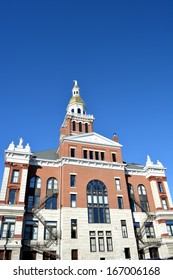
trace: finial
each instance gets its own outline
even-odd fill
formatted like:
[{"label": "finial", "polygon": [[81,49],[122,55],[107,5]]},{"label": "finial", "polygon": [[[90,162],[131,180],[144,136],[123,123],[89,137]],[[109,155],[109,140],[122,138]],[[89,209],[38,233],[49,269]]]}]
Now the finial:
[{"label": "finial", "polygon": [[79,86],[77,84],[77,80],[73,80],[74,84],[74,86]]},{"label": "finial", "polygon": [[148,154],[147,157],[146,165],[152,165],[153,163],[151,160],[150,156]]}]

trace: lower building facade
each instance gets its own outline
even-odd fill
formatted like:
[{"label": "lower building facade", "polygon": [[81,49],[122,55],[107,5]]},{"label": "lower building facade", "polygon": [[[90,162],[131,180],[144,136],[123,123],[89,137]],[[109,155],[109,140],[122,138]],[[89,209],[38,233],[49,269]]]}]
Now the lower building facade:
[{"label": "lower building facade", "polygon": [[166,169],[161,162],[153,163],[148,155],[145,165],[124,162],[122,158],[122,145],[118,142],[118,137],[114,134],[111,140],[93,131],[94,116],[86,114],[85,104],[81,98],[79,88],[76,80],[72,92],[72,97],[67,107],[67,112],[60,130],[60,138],[58,148],[36,152],[32,152],[29,144],[24,145],[22,137],[17,145],[12,142],[5,151],[5,161],[4,172],[0,194],[0,260],[113,260],[163,259],[173,256],[173,204],[166,176]]}]

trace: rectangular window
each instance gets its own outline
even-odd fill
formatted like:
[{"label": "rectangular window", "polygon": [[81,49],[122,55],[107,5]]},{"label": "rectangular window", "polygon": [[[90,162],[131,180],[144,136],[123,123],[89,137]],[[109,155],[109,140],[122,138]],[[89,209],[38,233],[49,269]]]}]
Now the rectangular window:
[{"label": "rectangular window", "polygon": [[124,208],[123,203],[123,197],[118,196],[118,207],[119,209],[123,209]]},{"label": "rectangular window", "polygon": [[103,162],[104,158],[104,152],[101,152],[101,159]]},{"label": "rectangular window", "polygon": [[95,159],[98,160],[99,160],[99,152],[97,151],[95,151]]},{"label": "rectangular window", "polygon": [[25,224],[25,226],[24,239],[31,240],[37,240],[38,236],[38,222],[36,221],[26,221]]},{"label": "rectangular window", "polygon": [[162,206],[164,210],[167,210],[168,209],[167,202],[165,198],[162,198]]},{"label": "rectangular window", "polygon": [[107,247],[107,251],[113,251],[112,239],[112,235],[111,231],[106,231],[106,237]]},{"label": "rectangular window", "polygon": [[75,157],[75,148],[71,148],[71,157]]},{"label": "rectangular window", "polygon": [[78,251],[79,250],[73,249],[71,251],[71,259],[74,260],[78,260]]},{"label": "rectangular window", "polygon": [[147,239],[148,238],[155,238],[155,234],[153,224],[152,222],[147,222],[145,225],[145,229]]},{"label": "rectangular window", "polygon": [[128,236],[127,230],[126,221],[125,220],[121,220],[121,224],[122,236],[123,238],[127,238]]},{"label": "rectangular window", "polygon": [[71,219],[71,238],[73,239],[77,238],[77,219]]},{"label": "rectangular window", "polygon": [[173,220],[166,220],[166,223],[167,231],[169,235],[169,236],[173,236]]},{"label": "rectangular window", "polygon": [[48,221],[47,220],[46,225],[44,229],[44,239],[47,240],[54,240],[57,236],[57,222],[52,221]]},{"label": "rectangular window", "polygon": [[158,182],[158,188],[160,193],[163,193],[163,187],[161,182]]},{"label": "rectangular window", "polygon": [[119,192],[121,189],[120,179],[119,178],[115,178],[115,182],[116,188]]},{"label": "rectangular window", "polygon": [[130,259],[131,257],[130,252],[130,248],[124,248],[125,258],[126,259]]},{"label": "rectangular window", "polygon": [[89,151],[89,158],[92,159],[93,159],[93,151]]},{"label": "rectangular window", "polygon": [[70,204],[72,208],[75,208],[76,206],[76,194],[72,194],[70,195],[71,203],[72,204]]},{"label": "rectangular window", "polygon": [[28,202],[27,207],[28,211],[30,209],[32,209],[34,202],[34,196],[33,195],[29,195],[28,198]]},{"label": "rectangular window", "polygon": [[13,189],[10,189],[9,193],[9,197],[8,202],[10,204],[15,204],[16,202],[16,196],[17,190]]},{"label": "rectangular window", "polygon": [[70,177],[70,187],[76,187],[76,175],[71,174]]},{"label": "rectangular window", "polygon": [[18,183],[19,175],[19,170],[13,170],[12,177],[12,183]]},{"label": "rectangular window", "polygon": [[95,231],[91,231],[89,232],[90,238],[90,252],[96,252],[96,236],[95,238],[96,234]]},{"label": "rectangular window", "polygon": [[11,260],[12,250],[0,250],[0,260]]},{"label": "rectangular window", "polygon": [[50,197],[46,200],[45,209],[57,209],[57,196],[54,196]]},{"label": "rectangular window", "polygon": [[105,251],[104,241],[104,237],[98,237],[99,251],[101,252]]},{"label": "rectangular window", "polygon": [[115,162],[116,162],[116,154],[114,153],[112,153],[112,161]]},{"label": "rectangular window", "polygon": [[43,252],[43,260],[56,260],[56,251],[52,251],[50,252]]},{"label": "rectangular window", "polygon": [[87,150],[83,150],[83,155],[84,159],[87,159],[88,157],[87,153],[89,152]]},{"label": "rectangular window", "polygon": [[12,238],[14,235],[15,223],[15,219],[13,218],[5,218],[5,216],[2,222],[1,233],[1,238]]}]

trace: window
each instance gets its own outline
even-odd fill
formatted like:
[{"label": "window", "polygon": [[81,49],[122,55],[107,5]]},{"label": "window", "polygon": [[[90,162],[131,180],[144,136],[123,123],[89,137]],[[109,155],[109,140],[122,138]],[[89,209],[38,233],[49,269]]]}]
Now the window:
[{"label": "window", "polygon": [[140,206],[141,204],[142,211],[146,212],[150,211],[149,206],[148,200],[145,187],[143,185],[139,185],[138,187],[138,191],[140,202]]},{"label": "window", "polygon": [[15,218],[4,217],[2,221],[1,234],[1,238],[12,238],[14,236],[15,222]]},{"label": "window", "polygon": [[83,150],[83,155],[84,159],[87,159],[87,153],[88,151],[87,150]]},{"label": "window", "polygon": [[83,123],[79,122],[79,132],[82,132],[82,124]]},{"label": "window", "polygon": [[104,237],[98,237],[99,251],[101,252],[105,251],[104,241]]},{"label": "window", "polygon": [[90,231],[90,251],[92,252],[96,252],[96,242],[95,231]]},{"label": "window", "polygon": [[19,170],[13,170],[12,177],[12,183],[18,183],[19,175]]},{"label": "window", "polygon": [[58,187],[58,183],[56,179],[52,177],[48,179],[47,184],[47,189],[52,191],[53,193],[55,189],[55,191],[56,191]]},{"label": "window", "polygon": [[46,203],[45,208],[48,209],[57,209],[57,197],[58,181],[54,178],[52,177],[47,180],[46,197]]},{"label": "window", "polygon": [[74,208],[76,207],[76,194],[70,194],[71,203],[71,207]]},{"label": "window", "polygon": [[31,240],[37,240],[38,234],[38,222],[36,221],[26,221],[25,224],[25,226],[24,239]]},{"label": "window", "polygon": [[57,236],[57,222],[51,221],[47,221],[46,224],[44,231],[44,239],[47,240],[54,240]]},{"label": "window", "polygon": [[123,203],[123,197],[118,196],[118,207],[119,209],[123,209],[124,208]]},{"label": "window", "polygon": [[98,180],[93,180],[89,182],[87,186],[87,192],[88,212],[88,222],[91,223],[110,223],[110,217],[108,200],[108,196],[106,187],[103,182],[102,182]]},{"label": "window", "polygon": [[130,248],[124,248],[125,258],[126,259],[130,259],[131,257],[130,252]]},{"label": "window", "polygon": [[79,107],[77,110],[77,113],[81,114],[81,109]]},{"label": "window", "polygon": [[36,189],[34,188],[40,189],[41,187],[41,179],[39,177],[35,176],[31,178],[30,181],[30,188],[32,189]]},{"label": "window", "polygon": [[71,219],[71,237],[72,239],[77,238],[77,219]]},{"label": "window", "polygon": [[155,234],[153,224],[152,222],[147,222],[146,224],[145,222],[145,227],[146,237],[149,238],[155,238]]},{"label": "window", "polygon": [[29,195],[28,197],[27,208],[28,210],[32,209],[34,202],[34,196],[33,195]]},{"label": "window", "polygon": [[71,252],[71,259],[74,260],[78,260],[78,250],[76,249],[72,249]]},{"label": "window", "polygon": [[158,188],[160,193],[161,193],[165,192],[163,191],[163,187],[161,182],[158,182]]},{"label": "window", "polygon": [[17,190],[15,189],[10,189],[9,193],[9,197],[8,202],[10,204],[15,204],[16,202],[16,196]]},{"label": "window", "polygon": [[48,252],[43,252],[43,260],[56,260],[56,251],[50,251]]},{"label": "window", "polygon": [[74,120],[72,123],[72,130],[75,131],[76,131],[76,122]]},{"label": "window", "polygon": [[90,150],[89,153],[89,158],[92,159],[93,159],[93,151]]},{"label": "window", "polygon": [[76,187],[76,175],[71,174],[70,177],[70,187]]},{"label": "window", "polygon": [[112,161],[115,162],[116,162],[116,154],[114,153],[112,153]]},{"label": "window", "polygon": [[121,220],[121,224],[122,236],[123,238],[127,238],[128,237],[127,230],[126,221],[125,220]]},{"label": "window", "polygon": [[51,210],[56,209],[57,209],[57,195],[54,195],[50,197],[46,200],[46,204],[45,209],[53,209]]},{"label": "window", "polygon": [[106,231],[106,239],[107,247],[107,251],[113,251],[112,239],[112,235],[111,231]]},{"label": "window", "polygon": [[99,152],[97,151],[95,151],[95,159],[98,160],[99,160]]},{"label": "window", "polygon": [[168,210],[167,202],[166,198],[162,198],[162,206],[164,210]]},{"label": "window", "polygon": [[169,236],[173,236],[173,220],[166,220],[166,224],[167,230]]},{"label": "window", "polygon": [[11,260],[12,250],[0,250],[0,260]]},{"label": "window", "polygon": [[119,192],[121,189],[120,179],[119,178],[115,178],[115,182],[116,188]]},{"label": "window", "polygon": [[85,132],[88,133],[88,123],[85,123]]},{"label": "window", "polygon": [[101,152],[101,159],[103,162],[104,158],[104,152]]},{"label": "window", "polygon": [[132,212],[136,212],[137,210],[136,204],[135,203],[135,199],[133,187],[131,184],[126,185],[128,186],[128,193],[130,200],[130,207]]},{"label": "window", "polygon": [[75,148],[71,148],[71,157],[75,157]]}]

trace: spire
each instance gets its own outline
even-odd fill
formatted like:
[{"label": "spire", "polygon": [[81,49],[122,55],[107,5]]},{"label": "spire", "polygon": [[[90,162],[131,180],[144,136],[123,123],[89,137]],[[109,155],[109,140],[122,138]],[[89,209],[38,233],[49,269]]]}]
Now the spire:
[{"label": "spire", "polygon": [[74,85],[72,89],[72,93],[73,97],[78,96],[80,96],[80,89],[77,83],[77,80],[73,80],[74,84]]}]

